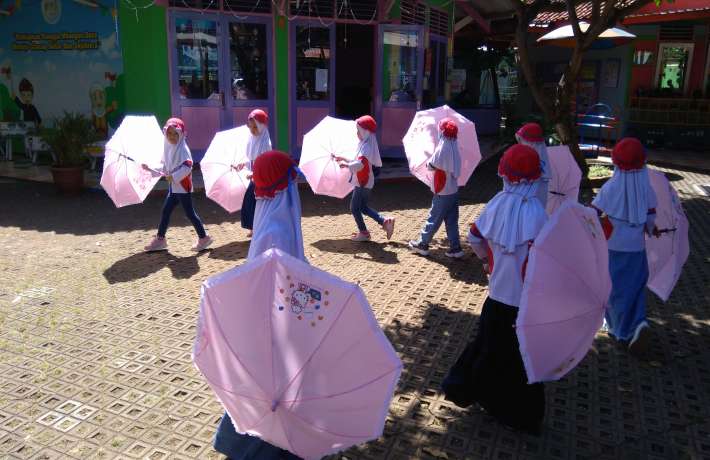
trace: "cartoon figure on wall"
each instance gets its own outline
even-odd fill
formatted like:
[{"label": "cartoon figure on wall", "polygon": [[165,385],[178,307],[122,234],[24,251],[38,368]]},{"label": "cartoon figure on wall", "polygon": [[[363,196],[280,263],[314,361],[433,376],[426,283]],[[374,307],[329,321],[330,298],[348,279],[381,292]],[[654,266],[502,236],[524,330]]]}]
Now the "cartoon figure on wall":
[{"label": "cartoon figure on wall", "polygon": [[[11,95],[10,87],[2,83],[0,79],[0,121],[5,121],[5,122],[18,120],[20,116],[20,112]],[[0,73],[5,79],[9,79],[10,70],[10,66],[2,66],[0,69]]]},{"label": "cartoon figure on wall", "polygon": [[105,139],[108,135],[109,131],[107,120],[108,115],[117,109],[117,101],[114,100],[111,106],[107,107],[106,101],[107,97],[105,88],[95,82],[90,89],[89,94],[91,105],[91,114],[93,125],[98,136]]},{"label": "cartoon figure on wall", "polygon": [[42,14],[45,21],[49,24],[53,25],[58,23],[61,17],[62,9],[61,0],[42,0],[41,5]]},{"label": "cartoon figure on wall", "polygon": [[27,78],[23,78],[20,82],[18,87],[19,95],[15,92],[11,67],[3,67],[3,73],[8,81],[10,89],[10,96],[19,110],[19,117],[21,121],[30,122],[35,123],[37,127],[41,126],[42,120],[37,108],[33,105],[34,93],[34,86]]}]

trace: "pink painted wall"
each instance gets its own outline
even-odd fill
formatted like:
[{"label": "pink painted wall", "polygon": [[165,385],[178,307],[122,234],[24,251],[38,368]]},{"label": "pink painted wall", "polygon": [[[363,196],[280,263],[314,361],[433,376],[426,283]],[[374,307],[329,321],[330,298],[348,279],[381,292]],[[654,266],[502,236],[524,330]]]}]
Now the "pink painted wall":
[{"label": "pink painted wall", "polygon": [[415,108],[398,108],[386,107],[382,109],[381,132],[381,139],[383,146],[391,147],[392,146],[402,146],[402,139],[406,133],[413,119],[416,112]]},{"label": "pink painted wall", "polygon": [[185,122],[188,133],[187,141],[191,149],[207,149],[216,132],[220,130],[220,108],[214,107],[183,107],[181,117]]},{"label": "pink painted wall", "polygon": [[309,131],[322,119],[329,114],[329,108],[325,107],[297,107],[296,112],[297,125],[296,128],[296,142],[298,147],[301,147],[303,143],[303,136]]},{"label": "pink painted wall", "polygon": [[269,114],[268,108],[264,106],[257,106],[245,107],[233,107],[233,124],[235,127],[240,126],[246,123],[248,115],[252,111],[256,109],[260,109]]}]

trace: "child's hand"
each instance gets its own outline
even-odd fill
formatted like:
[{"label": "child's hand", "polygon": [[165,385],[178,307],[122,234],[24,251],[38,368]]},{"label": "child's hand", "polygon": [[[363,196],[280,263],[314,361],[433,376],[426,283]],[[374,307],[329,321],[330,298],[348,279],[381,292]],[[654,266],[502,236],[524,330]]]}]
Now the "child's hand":
[{"label": "child's hand", "polygon": [[152,169],[146,164],[141,164],[142,169],[147,170],[145,171],[149,171]]},{"label": "child's hand", "polygon": [[651,233],[652,233],[653,236],[660,239],[661,233],[658,228],[658,227],[654,225],[654,227]]},{"label": "child's hand", "polygon": [[245,168],[245,163],[241,163],[237,165],[236,166],[235,168],[236,170],[238,172]]},{"label": "child's hand", "polygon": [[249,174],[246,176],[247,180],[252,180],[253,176],[252,174]]},{"label": "child's hand", "polygon": [[165,177],[167,182],[170,184],[171,184],[173,180],[171,175],[166,175]]}]

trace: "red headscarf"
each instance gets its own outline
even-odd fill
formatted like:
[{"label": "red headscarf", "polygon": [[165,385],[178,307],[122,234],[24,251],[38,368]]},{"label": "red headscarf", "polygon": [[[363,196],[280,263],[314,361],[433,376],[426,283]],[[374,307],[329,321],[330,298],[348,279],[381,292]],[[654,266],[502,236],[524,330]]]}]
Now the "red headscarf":
[{"label": "red headscarf", "polygon": [[525,123],[515,134],[522,139],[529,142],[543,142],[544,140],[543,131],[541,127],[538,123]]},{"label": "red headscarf", "polygon": [[358,118],[356,122],[360,127],[372,133],[375,133],[377,128],[377,124],[373,117],[369,115],[365,115]]},{"label": "red headscarf", "polygon": [[624,171],[638,170],[644,167],[646,160],[645,150],[642,144],[637,138],[628,137],[620,140],[615,146],[612,152],[612,161],[618,168]]},{"label": "red headscarf", "polygon": [[297,177],[297,173],[295,167],[295,163],[289,155],[280,151],[272,150],[262,154],[254,161],[253,170],[253,179],[255,186],[255,196],[261,198],[274,198],[275,194],[288,186],[289,182]]},{"label": "red headscarf", "polygon": [[186,134],[186,130],[185,123],[179,118],[171,118],[166,121],[164,128],[164,130],[166,130],[170,127],[172,127],[178,130],[184,135]]},{"label": "red headscarf", "polygon": [[257,122],[258,122],[264,125],[268,124],[268,120],[269,120],[268,114],[264,111],[260,109],[256,109],[249,113],[248,119],[253,119]]},{"label": "red headscarf", "polygon": [[452,139],[456,139],[458,132],[458,127],[456,123],[453,119],[449,118],[445,118],[440,121],[438,126],[439,130],[443,135],[444,137]]},{"label": "red headscarf", "polygon": [[516,144],[507,149],[500,161],[498,169],[499,176],[504,177],[511,183],[517,183],[523,180],[534,181],[541,177],[541,168],[539,156],[535,150],[528,146],[520,144]]}]

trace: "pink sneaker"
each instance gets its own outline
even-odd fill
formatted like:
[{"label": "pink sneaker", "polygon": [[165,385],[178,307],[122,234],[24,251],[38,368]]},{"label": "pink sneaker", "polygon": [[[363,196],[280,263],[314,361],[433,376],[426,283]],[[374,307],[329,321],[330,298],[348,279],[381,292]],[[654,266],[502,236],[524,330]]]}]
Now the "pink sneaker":
[{"label": "pink sneaker", "polygon": [[388,240],[391,240],[394,231],[395,219],[393,218],[386,218],[383,224],[383,228],[386,232],[386,236]]},{"label": "pink sneaker", "polygon": [[166,250],[167,248],[167,243],[166,238],[162,237],[155,236],[149,245],[145,246],[144,249],[147,252],[152,252]]},{"label": "pink sneaker", "polygon": [[365,231],[366,232],[361,232],[355,233],[352,235],[351,240],[357,242],[361,242],[370,241],[371,237],[369,232]]},{"label": "pink sneaker", "polygon": [[198,239],[191,249],[196,252],[198,252],[202,251],[206,249],[211,245],[213,241],[211,237],[207,235],[203,238],[198,238]]}]

